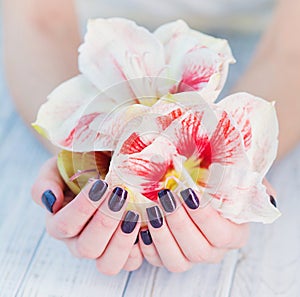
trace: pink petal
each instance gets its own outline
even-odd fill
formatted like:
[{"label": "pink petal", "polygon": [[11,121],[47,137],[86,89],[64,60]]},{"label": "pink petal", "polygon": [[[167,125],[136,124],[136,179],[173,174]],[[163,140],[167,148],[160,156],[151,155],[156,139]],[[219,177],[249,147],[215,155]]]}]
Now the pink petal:
[{"label": "pink petal", "polygon": [[186,157],[186,158],[195,157],[201,160],[201,167],[208,168],[211,162],[211,151],[209,137],[205,128],[203,125],[202,120],[204,112],[192,112],[190,111],[180,118],[172,123],[172,125],[166,132],[170,137],[173,141],[176,147],[179,154]]},{"label": "pink petal", "polygon": [[170,90],[170,93],[176,93],[190,91],[195,91],[204,92],[204,98],[209,91],[212,95],[219,86],[220,73],[223,66],[223,58],[216,53],[205,47],[201,46],[196,46],[189,50],[182,59],[181,65],[177,70],[177,74],[181,74],[181,77],[176,77],[176,79],[179,79],[179,83],[175,84]]},{"label": "pink petal", "polygon": [[[169,65],[169,76],[177,81],[181,81],[194,89],[199,90],[205,100],[212,102],[216,99],[223,87],[227,77],[229,64],[235,61],[233,57],[229,46],[226,40],[215,38],[190,29],[184,21],[178,21],[166,24],[158,28],[154,33],[157,38],[161,41],[165,49],[165,56],[166,64]],[[203,63],[204,56],[209,57],[210,63]],[[191,68],[193,63],[197,63],[195,69]],[[198,61],[194,59],[199,59],[198,63],[194,61]]]},{"label": "pink petal", "polygon": [[210,140],[212,159],[212,163],[219,163],[225,165],[231,165],[240,162],[245,161],[245,155],[243,143],[240,132],[233,122],[230,118],[227,112],[223,111],[221,115],[217,126]]},{"label": "pink petal", "polygon": [[[122,91],[115,99],[104,93],[99,93],[99,90],[90,83],[82,74],[65,82],[58,87],[49,95],[48,100],[40,109],[36,121],[33,125],[40,133],[44,135],[55,145],[67,150],[71,150],[75,152],[81,152],[103,150],[111,151],[115,149],[119,137],[125,124],[126,120],[130,119],[129,105],[133,103],[129,101],[125,102]],[[133,106],[132,109],[139,110],[143,110],[143,105],[138,107]],[[116,108],[121,104],[121,108]]]},{"label": "pink petal", "polygon": [[224,99],[218,103],[218,106],[225,109],[235,120],[239,129],[243,135],[245,148],[246,148],[248,157],[252,165],[253,170],[259,172],[264,176],[270,167],[276,157],[278,144],[278,123],[274,103],[269,102],[260,98],[254,96],[247,93],[236,93]]},{"label": "pink petal", "polygon": [[[37,130],[43,134],[54,144],[66,149],[71,149],[72,147],[71,139],[74,135],[76,126],[80,134],[84,133],[90,122],[94,120],[99,114],[98,110],[81,116],[89,102],[99,93],[98,89],[91,84],[83,75],[79,75],[65,82],[55,89],[48,97],[48,101],[42,105],[38,113],[36,122],[33,125]],[[83,149],[85,151],[90,151],[91,147],[87,144]]]}]

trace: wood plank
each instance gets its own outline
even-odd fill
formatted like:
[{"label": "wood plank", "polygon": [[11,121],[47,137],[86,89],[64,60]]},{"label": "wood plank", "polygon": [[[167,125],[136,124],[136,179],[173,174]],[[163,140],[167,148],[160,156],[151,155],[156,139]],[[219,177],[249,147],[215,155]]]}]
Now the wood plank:
[{"label": "wood plank", "polygon": [[279,205],[283,215],[280,219],[273,224],[268,226],[258,225],[253,225],[251,241],[249,245],[242,251],[243,256],[237,267],[235,278],[233,284],[231,295],[233,297],[253,297],[270,297],[274,296],[287,297],[293,297],[300,296],[300,227],[300,199],[299,195],[300,183],[300,147],[298,147],[288,158],[275,166],[270,177],[272,182],[278,193],[279,201]]}]

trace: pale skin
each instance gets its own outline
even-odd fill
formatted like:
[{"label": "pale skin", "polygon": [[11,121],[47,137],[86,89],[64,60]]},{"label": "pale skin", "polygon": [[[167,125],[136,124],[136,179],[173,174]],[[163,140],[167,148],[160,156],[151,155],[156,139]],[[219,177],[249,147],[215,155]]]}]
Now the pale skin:
[{"label": "pale skin", "polygon": [[[98,270],[103,273],[113,275],[123,269],[132,271],[139,268],[144,258],[154,266],[165,266],[169,271],[178,272],[188,270],[194,263],[205,262],[219,262],[228,250],[242,247],[247,243],[249,226],[245,224],[237,225],[226,219],[210,207],[191,209],[176,196],[177,209],[164,217],[163,225],[159,228],[153,228],[150,223],[142,228],[150,230],[153,242],[148,245],[144,244],[139,231],[142,222],[138,222],[131,234],[125,234],[121,229],[121,222],[126,212],[126,203],[119,212],[111,214],[107,206],[112,189],[108,189],[100,201],[96,203],[89,200],[88,193],[91,183],[75,198],[66,190],[66,186],[60,177],[56,165],[56,158],[54,157],[43,165],[32,189],[33,200],[43,207],[41,197],[44,191],[51,189],[56,198],[52,213],[47,213],[46,226],[50,235],[64,242],[75,256],[95,259]],[[73,0],[54,0],[50,1],[40,0],[5,0],[3,5],[4,13],[4,49],[7,80],[16,106],[26,123],[33,122],[39,107],[51,90],[63,81],[77,74],[77,48],[81,42]],[[299,122],[300,104],[297,98],[300,90],[298,79],[300,72],[300,40],[295,37],[300,28],[300,2],[296,0],[283,0],[278,3],[272,22],[265,32],[251,65],[234,89],[248,92],[277,102],[277,109],[280,125],[279,159],[297,144],[300,138],[300,127]],[[269,195],[276,196],[271,186],[265,181]],[[49,150],[55,151],[48,143],[42,140]],[[134,244],[138,234],[139,238],[138,244]],[[162,214],[164,208],[159,204]]]}]

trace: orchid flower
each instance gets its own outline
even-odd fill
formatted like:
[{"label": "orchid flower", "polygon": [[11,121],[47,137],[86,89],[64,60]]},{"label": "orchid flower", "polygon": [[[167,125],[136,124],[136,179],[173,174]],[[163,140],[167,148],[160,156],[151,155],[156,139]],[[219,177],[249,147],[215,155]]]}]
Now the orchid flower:
[{"label": "orchid flower", "polygon": [[[198,93],[182,93],[174,95],[170,95],[165,99],[180,102],[193,102],[192,97],[198,97],[198,104],[191,108],[175,106],[173,112],[166,116],[143,116],[138,126],[123,139],[114,154],[111,163],[110,170],[106,178],[110,184],[124,186],[131,194],[133,207],[141,207],[150,200],[157,202],[158,197],[158,191],[168,188],[178,195],[184,188],[191,188],[201,194],[203,207],[209,202],[226,217],[238,223],[253,221],[271,223],[281,214],[271,203],[265,188],[262,183],[263,178],[276,156],[278,127],[274,104],[245,93],[234,94],[215,104],[202,103]],[[169,124],[163,128],[154,128],[161,126],[162,118]],[[160,101],[155,105],[161,105]],[[158,108],[154,105],[154,111]]]},{"label": "orchid flower", "polygon": [[[229,64],[234,62],[230,48],[226,40],[214,38],[190,29],[183,21],[177,21],[162,26],[152,33],[129,20],[118,18],[98,19],[89,21],[84,43],[79,49],[79,67],[81,74],[63,83],[50,94],[47,101],[40,109],[34,127],[54,144],[64,149],[80,152],[100,150],[114,150],[127,118],[120,120],[120,116],[127,105],[140,105],[151,106],[163,95],[193,90],[199,92],[203,98],[211,102],[215,100],[220,92],[226,80]],[[110,129],[117,120],[120,124],[118,129]],[[126,109],[129,114],[137,114],[136,110],[141,108],[132,107],[131,113]]]}]

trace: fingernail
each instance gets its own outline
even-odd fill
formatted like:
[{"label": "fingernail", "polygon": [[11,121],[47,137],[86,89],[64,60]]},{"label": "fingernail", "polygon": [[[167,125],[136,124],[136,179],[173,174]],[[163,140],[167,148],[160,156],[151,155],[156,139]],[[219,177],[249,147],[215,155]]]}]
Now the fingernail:
[{"label": "fingernail", "polygon": [[139,241],[139,236],[138,234],[134,243],[135,246]]},{"label": "fingernail", "polygon": [[158,207],[156,206],[152,206],[154,207],[146,208],[146,209],[149,220],[152,227],[157,228],[161,227],[163,223],[163,219],[160,211]]},{"label": "fingernail", "polygon": [[162,206],[166,212],[171,213],[176,209],[176,202],[173,195],[171,191],[167,189],[165,189],[158,192],[158,196],[162,205]]},{"label": "fingernail", "polygon": [[139,217],[139,215],[131,211],[128,211],[125,216],[123,221],[121,225],[121,229],[124,233],[128,234],[132,232],[135,228]]},{"label": "fingernail", "polygon": [[102,198],[108,187],[107,183],[101,180],[97,180],[93,185],[90,190],[88,195],[89,195],[90,200],[94,201],[95,202],[99,201]]},{"label": "fingernail", "polygon": [[270,201],[272,205],[276,208],[277,208],[277,203],[275,199],[271,194],[270,196]]},{"label": "fingernail", "polygon": [[197,209],[199,206],[200,205],[199,200],[197,196],[194,191],[190,188],[189,188],[180,192],[181,195],[183,199],[187,206],[191,209]]},{"label": "fingernail", "polygon": [[117,187],[113,190],[112,194],[109,199],[108,203],[109,209],[113,211],[113,212],[117,212],[120,211],[124,204],[126,200],[127,196],[127,191],[119,187]]},{"label": "fingernail", "polygon": [[56,203],[56,198],[54,194],[51,190],[46,190],[43,194],[41,199],[43,204],[44,204],[46,208],[49,212],[53,213],[53,208],[55,201]]},{"label": "fingernail", "polygon": [[145,245],[149,245],[153,242],[152,239],[151,235],[149,230],[147,229],[148,230],[144,230],[140,232],[142,240]]}]

